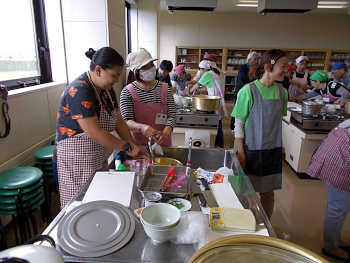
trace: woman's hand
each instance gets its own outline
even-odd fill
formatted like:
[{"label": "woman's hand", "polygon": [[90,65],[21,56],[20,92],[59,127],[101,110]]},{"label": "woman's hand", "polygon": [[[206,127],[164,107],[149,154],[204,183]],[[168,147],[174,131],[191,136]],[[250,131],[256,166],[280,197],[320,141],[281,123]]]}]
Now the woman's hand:
[{"label": "woman's hand", "polygon": [[245,169],[246,165],[246,157],[245,152],[238,152],[237,154],[237,158],[239,161],[242,168],[243,169]]},{"label": "woman's hand", "polygon": [[161,145],[169,138],[170,134],[170,133],[159,131],[158,132],[156,136],[155,136],[157,140],[157,144],[160,145]]},{"label": "woman's hand", "polygon": [[285,161],[286,155],[285,149],[283,147],[282,149],[282,161]]},{"label": "woman's hand", "polygon": [[302,84],[299,82],[294,83],[300,88],[302,87]]},{"label": "woman's hand", "polygon": [[148,138],[151,136],[156,136],[157,134],[157,130],[152,127],[149,125],[145,124],[141,124],[140,130],[145,137]]}]

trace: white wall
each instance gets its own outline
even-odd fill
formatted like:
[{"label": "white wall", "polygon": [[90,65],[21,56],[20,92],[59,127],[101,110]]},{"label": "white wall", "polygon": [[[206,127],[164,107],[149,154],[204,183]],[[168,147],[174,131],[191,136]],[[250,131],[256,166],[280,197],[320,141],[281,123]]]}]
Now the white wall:
[{"label": "white wall", "polygon": [[168,59],[175,63],[175,46],[208,46],[231,47],[245,47],[276,48],[321,49],[349,49],[350,36],[349,32],[350,24],[350,15],[325,14],[321,15],[309,14],[276,14],[270,13],[264,17],[260,14],[252,13],[204,12],[195,12],[175,11],[173,14],[163,11],[160,14],[160,55],[159,60]]}]

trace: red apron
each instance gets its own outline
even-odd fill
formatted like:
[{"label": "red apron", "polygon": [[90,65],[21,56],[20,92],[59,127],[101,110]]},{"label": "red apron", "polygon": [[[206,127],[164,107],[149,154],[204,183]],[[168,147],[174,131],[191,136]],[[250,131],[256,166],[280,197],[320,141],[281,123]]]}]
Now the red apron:
[{"label": "red apron", "polygon": [[[63,208],[88,180],[98,171],[107,171],[108,164],[107,163],[108,156],[107,151],[107,147],[101,145],[87,137],[85,133],[81,133],[67,138],[58,142],[57,147],[57,155],[58,175],[60,190],[60,198],[61,208]],[[117,123],[117,112],[112,110],[112,117],[108,114],[107,110],[103,108],[103,105],[97,92],[91,80],[90,82],[94,90],[99,102],[100,110],[99,123],[101,128],[109,132],[114,131]],[[107,92],[111,101],[112,100],[108,91]]]},{"label": "red apron", "polygon": [[[289,95],[289,99],[295,100],[294,99],[297,97],[305,93],[305,91],[301,88],[299,88],[297,84],[291,83],[288,90]],[[302,86],[307,86],[308,84],[307,80],[308,74],[307,72],[304,73],[304,77],[302,78],[300,78],[296,77],[296,70],[293,75],[292,79],[300,83],[301,83]]]},{"label": "red apron", "polygon": [[[162,88],[161,103],[141,103],[137,94],[132,84],[130,84],[126,87],[130,92],[133,98],[134,102],[134,122],[141,123],[149,125],[155,129],[159,131],[163,131],[166,125],[159,124],[155,124],[156,117],[158,113],[167,114],[167,101],[168,83],[162,83]],[[148,139],[141,132],[137,132],[131,131],[131,133],[137,145],[142,146],[148,146]],[[161,146],[172,146],[171,134],[168,139]]]}]

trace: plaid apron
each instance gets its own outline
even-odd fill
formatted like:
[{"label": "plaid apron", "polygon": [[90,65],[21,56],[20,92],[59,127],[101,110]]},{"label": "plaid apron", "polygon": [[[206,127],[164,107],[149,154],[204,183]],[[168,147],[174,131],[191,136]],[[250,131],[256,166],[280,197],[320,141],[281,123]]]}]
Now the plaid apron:
[{"label": "plaid apron", "polygon": [[306,173],[312,177],[321,179],[330,186],[338,190],[346,193],[350,193],[350,133],[348,130],[349,126],[345,127],[346,128],[337,127],[333,129],[321,143],[315,151],[311,159],[308,167]]},{"label": "plaid apron", "polygon": [[[87,137],[85,133],[81,133],[65,139],[58,142],[57,147],[57,156],[58,174],[60,189],[60,198],[61,208],[63,208],[88,180],[98,171],[106,171],[108,166],[107,161],[108,156],[106,147],[99,144]],[[111,132],[115,129],[117,121],[117,110],[112,111],[110,116],[105,108],[104,108],[100,98],[91,80],[90,80],[99,102],[100,110],[99,123],[102,129]],[[112,100],[108,91],[107,91],[110,100]]]}]

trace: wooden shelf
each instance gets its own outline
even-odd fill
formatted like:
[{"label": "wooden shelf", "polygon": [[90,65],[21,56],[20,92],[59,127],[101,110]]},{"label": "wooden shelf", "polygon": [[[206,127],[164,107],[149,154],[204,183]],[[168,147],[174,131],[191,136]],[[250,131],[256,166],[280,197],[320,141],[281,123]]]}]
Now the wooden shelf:
[{"label": "wooden shelf", "polygon": [[[176,49],[176,66],[179,64],[198,64],[203,58],[205,52],[207,52],[214,55],[217,65],[226,76],[230,74],[234,75],[238,75],[238,67],[246,63],[246,58],[250,52],[255,51],[260,55],[271,48],[248,47],[200,47],[178,46]],[[299,49],[285,49],[281,49],[287,54],[288,63],[296,66],[296,58],[302,55],[309,57],[309,61],[307,69],[311,71],[322,70],[329,70],[335,62],[345,62],[350,67],[350,50],[321,50]],[[178,61],[178,58],[186,58],[191,61],[192,59],[199,62],[184,62]],[[229,63],[228,59],[239,60],[243,59],[244,63]],[[179,50],[186,49],[187,54],[178,54]],[[233,66],[235,70],[227,70],[228,66]],[[311,64],[320,64],[320,66],[316,66]],[[223,79],[226,85],[225,77],[223,75]],[[198,66],[196,66],[197,70]]]}]

